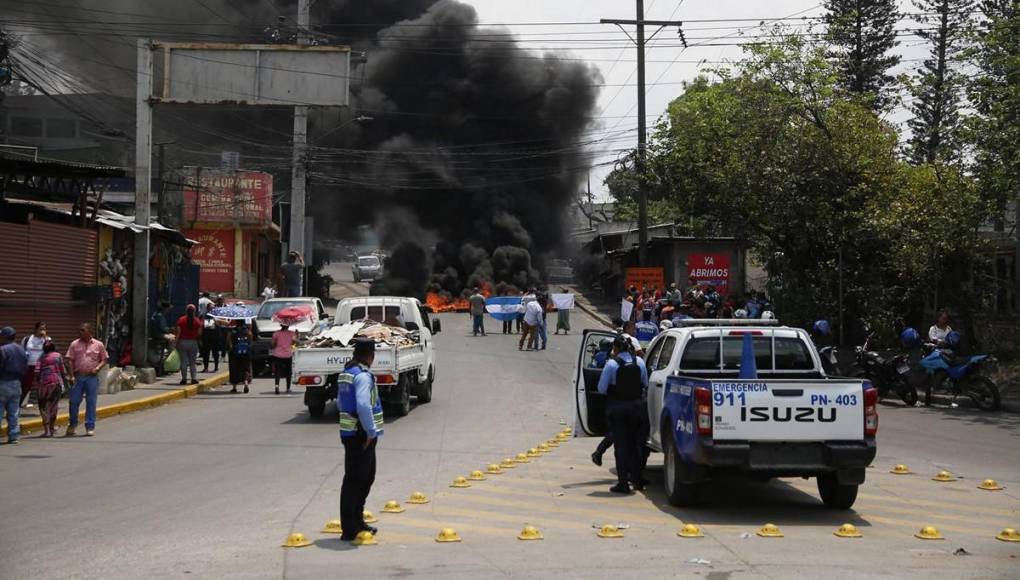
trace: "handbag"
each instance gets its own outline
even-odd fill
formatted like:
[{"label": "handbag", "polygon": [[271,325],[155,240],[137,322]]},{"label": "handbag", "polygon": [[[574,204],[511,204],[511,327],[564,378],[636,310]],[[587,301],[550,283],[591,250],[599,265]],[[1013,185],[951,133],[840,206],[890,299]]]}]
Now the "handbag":
[{"label": "handbag", "polygon": [[178,350],[173,350],[166,359],[163,364],[163,369],[165,373],[171,374],[179,371],[181,366],[180,356]]}]

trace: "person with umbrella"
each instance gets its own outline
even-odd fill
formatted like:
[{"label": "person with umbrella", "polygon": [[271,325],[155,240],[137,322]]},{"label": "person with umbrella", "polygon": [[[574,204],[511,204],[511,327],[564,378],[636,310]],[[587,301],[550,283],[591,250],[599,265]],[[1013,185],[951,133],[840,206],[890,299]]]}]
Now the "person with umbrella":
[{"label": "person with umbrella", "polygon": [[249,387],[252,379],[251,346],[253,342],[253,335],[250,327],[245,320],[238,320],[234,329],[228,336],[229,360],[229,380],[232,386],[231,393],[237,393],[237,386],[243,383],[243,393],[249,393]]},{"label": "person with umbrella", "polygon": [[293,346],[296,339],[296,333],[289,329],[289,325],[285,322],[281,322],[281,329],[273,333],[272,340],[271,354],[273,362],[275,389],[275,394],[279,394],[280,381],[281,377],[285,377],[287,394],[291,392],[291,378],[292,368]]}]

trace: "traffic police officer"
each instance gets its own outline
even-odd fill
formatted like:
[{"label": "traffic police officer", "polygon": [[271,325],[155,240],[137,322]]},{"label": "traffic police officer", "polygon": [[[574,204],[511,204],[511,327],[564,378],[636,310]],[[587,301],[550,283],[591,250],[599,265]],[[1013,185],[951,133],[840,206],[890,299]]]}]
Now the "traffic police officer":
[{"label": "traffic police officer", "polygon": [[643,397],[648,384],[648,375],[644,360],[630,353],[630,340],[622,335],[615,338],[613,345],[613,358],[608,361],[601,374],[598,386],[598,392],[607,396],[607,416],[613,439],[618,481],[609,491],[624,494],[631,493],[631,483],[637,491],[644,488],[641,470],[644,441],[641,436],[647,412]]},{"label": "traffic police officer", "polygon": [[338,379],[338,401],[340,436],[345,449],[345,469],[340,498],[340,513],[343,532],[341,540],[352,541],[359,532],[367,530],[374,534],[378,531],[364,522],[363,514],[366,501],[375,478],[376,468],[376,444],[383,431],[383,411],[375,379],[370,371],[375,355],[375,343],[369,339],[355,342],[353,358]]}]

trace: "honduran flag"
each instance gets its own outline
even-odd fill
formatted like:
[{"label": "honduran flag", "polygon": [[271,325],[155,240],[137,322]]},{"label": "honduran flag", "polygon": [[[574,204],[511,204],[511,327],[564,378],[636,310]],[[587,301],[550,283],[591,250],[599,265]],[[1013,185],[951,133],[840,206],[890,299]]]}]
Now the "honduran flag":
[{"label": "honduran flag", "polygon": [[486,310],[489,315],[498,320],[503,321],[514,320],[521,311],[522,299],[520,296],[497,296],[486,299]]}]

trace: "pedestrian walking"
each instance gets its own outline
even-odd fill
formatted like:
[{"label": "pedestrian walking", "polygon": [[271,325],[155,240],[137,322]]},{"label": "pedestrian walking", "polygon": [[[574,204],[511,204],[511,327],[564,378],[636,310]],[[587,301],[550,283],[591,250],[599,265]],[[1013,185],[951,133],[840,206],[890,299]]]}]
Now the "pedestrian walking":
[{"label": "pedestrian walking", "polygon": [[286,297],[298,297],[302,296],[303,279],[304,271],[304,263],[302,258],[298,252],[293,251],[288,254],[286,262],[281,267],[284,282],[284,286],[286,293]]},{"label": "pedestrian walking", "polygon": [[[218,343],[220,348],[220,359],[225,360],[227,359],[229,348],[228,342],[231,331],[229,324],[224,321],[217,321],[216,323],[217,331],[219,335]],[[216,308],[221,307],[226,305],[224,295],[222,293],[217,294],[214,306]]]},{"label": "pedestrian walking", "polygon": [[69,395],[69,424],[65,434],[69,437],[74,435],[79,421],[79,410],[83,397],[86,405],[86,415],[85,420],[86,436],[94,436],[96,421],[96,414],[98,394],[98,373],[107,365],[108,355],[104,344],[93,336],[93,326],[89,323],[83,323],[79,329],[79,338],[72,342],[66,354],[66,360],[75,381]]},{"label": "pedestrian walking", "polygon": [[543,293],[537,296],[537,301],[541,309],[539,324],[536,340],[536,347],[540,338],[541,346],[538,350],[545,350],[547,343],[547,328],[548,294]]},{"label": "pedestrian walking", "polygon": [[[502,333],[505,335],[513,333],[513,326],[517,316],[516,314],[509,318],[502,320]],[[507,297],[511,296],[511,291],[504,291],[502,295]]]},{"label": "pedestrian walking", "polygon": [[288,325],[282,324],[280,329],[273,333],[272,338],[271,356],[273,360],[273,364],[275,387],[275,394],[279,394],[280,379],[284,376],[286,383],[286,392],[291,393],[291,384],[293,345],[296,339],[296,333],[290,329]]},{"label": "pedestrian walking", "polygon": [[202,319],[203,325],[203,330],[200,339],[200,353],[203,363],[203,373],[208,373],[210,360],[212,359],[214,366],[213,372],[218,372],[221,353],[223,349],[222,344],[222,333],[220,327],[213,316],[206,314]]},{"label": "pedestrian walking", "polygon": [[[20,405],[26,408],[26,401],[32,389],[35,378],[35,366],[39,359],[42,355],[45,344],[50,341],[46,331],[46,324],[43,322],[36,322],[33,333],[27,336],[21,341],[21,345],[27,356],[27,368],[22,380]],[[30,403],[27,407],[31,407]]]},{"label": "pedestrian walking", "polygon": [[231,393],[237,393],[237,386],[243,383],[243,392],[248,394],[252,378],[251,347],[253,336],[250,328],[246,322],[238,321],[237,325],[228,337],[228,345],[230,353],[229,364],[229,379],[232,386]]},{"label": "pedestrian walking", "polygon": [[197,373],[197,360],[199,352],[199,343],[203,329],[203,323],[197,315],[197,309],[195,305],[189,304],[184,315],[177,320],[174,331],[180,363],[181,380],[179,384],[184,385],[188,384],[188,376],[189,370],[191,375],[191,384],[198,384]]},{"label": "pedestrian walking", "polygon": [[647,414],[646,407],[642,404],[644,392],[648,384],[647,370],[643,359],[630,353],[630,340],[620,335],[613,342],[613,356],[603,369],[598,385],[598,392],[607,396],[607,416],[613,440],[618,482],[610,491],[616,493],[631,494],[631,486],[638,491],[644,489],[644,482],[641,468],[645,442],[641,437],[646,430],[643,417]]},{"label": "pedestrian walking", "polygon": [[381,401],[374,377],[370,371],[375,355],[375,343],[369,339],[355,342],[353,358],[346,366],[338,381],[338,397],[340,436],[345,452],[345,471],[340,494],[340,508],[342,540],[351,542],[361,531],[370,531],[373,535],[378,531],[365,523],[363,515],[366,502],[375,478],[376,470],[376,448],[378,439],[383,433],[384,422]]},{"label": "pedestrian walking", "polygon": [[526,343],[528,350],[535,350],[538,330],[541,324],[542,313],[541,308],[537,300],[531,300],[525,304],[524,326],[519,343],[519,350],[524,350]]},{"label": "pedestrian walking", "polygon": [[70,379],[67,375],[63,357],[57,351],[57,345],[52,341],[47,341],[44,346],[44,351],[34,367],[35,377],[35,386],[41,419],[43,424],[43,433],[41,437],[47,438],[55,436],[56,422],[59,402],[65,382],[70,383]]},{"label": "pedestrian walking", "polygon": [[171,306],[167,301],[161,301],[149,320],[150,359],[156,371],[157,376],[165,376],[164,363],[172,347],[174,336],[166,318]]},{"label": "pedestrian walking", "polygon": [[485,296],[481,294],[479,287],[475,287],[472,294],[469,298],[470,310],[470,314],[472,318],[472,326],[473,336],[485,336],[484,321],[484,316],[486,309],[486,300]]},{"label": "pedestrian walking", "polygon": [[27,356],[21,345],[15,343],[16,333],[13,327],[3,327],[0,331],[0,414],[5,415],[8,427],[8,443],[13,444],[18,443],[20,433],[19,422],[21,391],[21,386],[27,365]]}]

